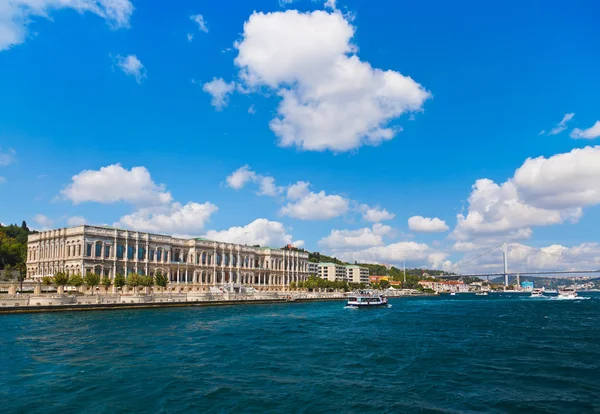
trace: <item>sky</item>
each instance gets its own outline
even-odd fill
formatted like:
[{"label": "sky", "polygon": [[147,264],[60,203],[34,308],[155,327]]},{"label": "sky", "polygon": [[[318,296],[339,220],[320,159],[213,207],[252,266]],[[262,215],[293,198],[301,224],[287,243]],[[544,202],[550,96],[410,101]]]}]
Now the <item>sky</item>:
[{"label": "sky", "polygon": [[267,0],[219,2],[181,1],[167,5],[156,0],[0,0],[0,223],[26,222],[39,230],[86,224],[115,226],[140,231],[275,247],[291,244],[351,261],[425,267],[457,272],[502,271],[502,244],[507,243],[510,271],[600,269],[600,175],[600,25],[596,24],[600,6],[596,1],[446,1]]}]

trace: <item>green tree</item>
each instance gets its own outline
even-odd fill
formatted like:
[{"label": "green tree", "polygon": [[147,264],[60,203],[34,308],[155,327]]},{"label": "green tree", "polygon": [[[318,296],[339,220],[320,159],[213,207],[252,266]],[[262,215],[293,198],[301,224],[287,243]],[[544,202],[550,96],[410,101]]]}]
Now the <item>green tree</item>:
[{"label": "green tree", "polygon": [[107,294],[109,288],[112,284],[112,282],[110,278],[106,276],[104,276],[101,281],[100,283],[105,289],[105,294]]},{"label": "green tree", "polygon": [[79,274],[74,274],[70,276],[69,281],[69,285],[77,288],[81,287],[84,283],[84,281],[81,275]]},{"label": "green tree", "polygon": [[168,281],[169,283],[167,276],[163,275],[161,272],[157,272],[156,276],[155,277],[155,284],[160,287],[161,287],[161,289],[164,293],[164,289],[167,287]]},{"label": "green tree", "polygon": [[92,292],[93,295],[94,293],[94,288],[100,284],[100,276],[94,273],[90,272],[87,272],[83,280],[86,286],[91,288]]},{"label": "green tree", "polygon": [[137,294],[137,287],[141,285],[140,275],[136,273],[131,273],[127,276],[126,281],[126,283],[128,287],[133,288],[135,294],[136,292]]},{"label": "green tree", "polygon": [[151,275],[147,275],[141,276],[140,274],[140,283],[139,281],[140,286],[147,287],[152,287],[154,284],[154,279]]},{"label": "green tree", "polygon": [[390,287],[391,285],[391,283],[387,280],[382,280],[384,279],[380,280],[379,284],[382,289],[386,289]]},{"label": "green tree", "polygon": [[61,286],[63,287],[69,284],[69,277],[64,273],[62,272],[58,272],[54,275],[53,282],[56,286]]},{"label": "green tree", "polygon": [[126,280],[124,275],[120,273],[118,273],[115,275],[114,282],[113,281],[114,285],[117,289],[119,289],[123,288],[126,284]]},{"label": "green tree", "polygon": [[48,276],[44,276],[42,279],[42,285],[46,287],[46,288],[49,287],[53,284],[53,280],[52,277]]}]

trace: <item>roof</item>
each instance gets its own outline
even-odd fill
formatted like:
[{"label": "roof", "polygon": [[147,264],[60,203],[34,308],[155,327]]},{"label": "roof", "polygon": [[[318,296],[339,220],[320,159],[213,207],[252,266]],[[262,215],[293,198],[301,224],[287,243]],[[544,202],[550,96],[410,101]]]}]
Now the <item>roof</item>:
[{"label": "roof", "polygon": [[342,267],[346,265],[343,265],[330,262],[319,262],[318,265],[327,266],[342,266]]}]

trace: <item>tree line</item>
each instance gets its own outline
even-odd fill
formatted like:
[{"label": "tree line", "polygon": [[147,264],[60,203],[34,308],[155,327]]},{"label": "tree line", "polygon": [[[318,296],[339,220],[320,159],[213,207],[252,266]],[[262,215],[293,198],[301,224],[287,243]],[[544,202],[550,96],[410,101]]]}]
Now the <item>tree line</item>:
[{"label": "tree line", "polygon": [[61,287],[70,286],[78,288],[84,286],[91,288],[93,292],[96,287],[103,286],[107,292],[111,285],[119,289],[127,286],[135,290],[138,287],[150,287],[155,286],[165,289],[169,282],[168,277],[159,272],[155,276],[149,275],[141,275],[137,273],[130,273],[126,276],[120,273],[116,274],[114,280],[106,276],[102,277],[96,273],[88,272],[83,278],[79,273],[69,276],[62,272],[58,272],[52,277],[46,276],[41,279],[44,286],[53,286]]}]

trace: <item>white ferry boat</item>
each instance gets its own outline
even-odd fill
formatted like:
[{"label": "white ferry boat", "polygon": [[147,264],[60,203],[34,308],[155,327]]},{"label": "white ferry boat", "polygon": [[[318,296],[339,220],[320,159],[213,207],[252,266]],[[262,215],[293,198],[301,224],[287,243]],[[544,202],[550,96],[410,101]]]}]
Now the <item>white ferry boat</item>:
[{"label": "white ferry boat", "polygon": [[571,288],[560,288],[558,291],[558,298],[561,299],[574,299],[577,297],[577,293],[575,289]]},{"label": "white ferry boat", "polygon": [[476,295],[479,296],[488,296],[488,291],[479,291],[481,292],[477,292]]},{"label": "white ferry boat", "polygon": [[370,307],[387,306],[388,303],[387,298],[380,294],[373,293],[367,292],[361,292],[357,293],[352,293],[348,296],[347,307]]},{"label": "white ferry boat", "polygon": [[531,297],[537,297],[535,298],[544,297],[544,289],[542,288],[534,288],[531,293]]}]

